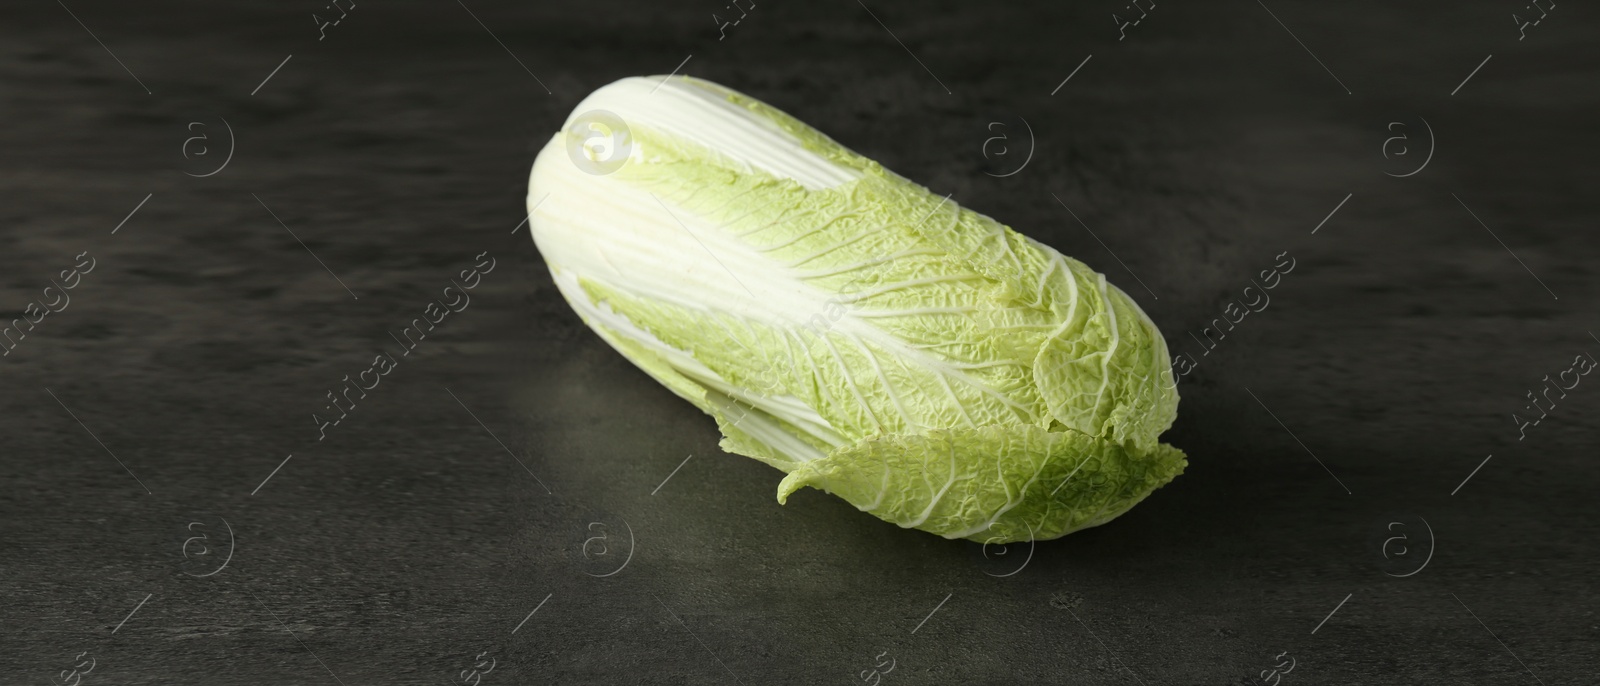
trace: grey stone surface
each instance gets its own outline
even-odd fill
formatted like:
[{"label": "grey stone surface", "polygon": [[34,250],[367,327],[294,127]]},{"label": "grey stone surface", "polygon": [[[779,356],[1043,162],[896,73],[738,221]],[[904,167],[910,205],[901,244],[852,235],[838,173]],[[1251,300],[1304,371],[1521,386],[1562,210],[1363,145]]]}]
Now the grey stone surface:
[{"label": "grey stone surface", "polygon": [[[1,20],[0,310],[15,318],[86,251],[97,260],[70,297],[0,361],[0,684],[73,683],[77,663],[83,684],[466,684],[481,661],[480,683],[847,683],[893,659],[890,683],[1227,684],[1295,659],[1282,684],[1592,684],[1600,663],[1595,583],[1596,381],[1586,378],[1520,441],[1512,418],[1543,378],[1600,349],[1596,313],[1595,14],[1564,1],[1519,42],[1510,3],[1160,3],[1119,42],[1113,3],[904,3],[850,3],[760,3],[719,42],[712,3],[507,3],[453,2],[361,2],[317,41],[323,5],[72,2],[8,4]],[[608,350],[562,303],[519,221],[531,156],[584,94],[620,76],[666,73],[692,53],[683,70],[768,100],[895,170],[1094,265],[1142,304],[1178,351],[1280,252],[1298,259],[1263,312],[1249,316],[1184,380],[1179,420],[1166,439],[1190,453],[1189,472],[1112,524],[1005,554],[888,525],[816,490],[776,505],[777,471],[718,449],[714,424]],[[319,441],[324,395],[399,347],[392,337],[486,250],[496,261],[463,311],[451,315]],[[1038,138],[1031,163],[998,179],[981,146],[999,120],[1018,143],[1021,117]],[[237,142],[230,163],[209,177],[225,147],[227,126]]]}]

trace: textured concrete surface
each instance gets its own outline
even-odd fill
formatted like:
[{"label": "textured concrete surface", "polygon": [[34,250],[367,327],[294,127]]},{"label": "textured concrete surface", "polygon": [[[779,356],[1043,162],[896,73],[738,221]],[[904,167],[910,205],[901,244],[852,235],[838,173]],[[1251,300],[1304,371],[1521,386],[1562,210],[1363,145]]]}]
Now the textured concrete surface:
[{"label": "textured concrete surface", "polygon": [[[1595,263],[1596,14],[1563,1],[1518,41],[1517,3],[1145,3],[952,3],[759,3],[721,39],[710,15],[737,16],[719,3],[360,2],[335,26],[325,5],[75,1],[12,3],[1,12],[0,310],[8,321],[59,299],[82,252],[95,260],[51,313],[0,360],[0,684],[875,683],[959,683],[1226,684],[1292,664],[1281,684],[1592,684],[1600,665],[1593,499],[1600,377],[1586,377],[1520,439],[1511,415],[1580,354],[1600,354]],[[1179,351],[1197,356],[1169,441],[1190,453],[1189,472],[1117,521],[1064,539],[1002,551],[898,529],[815,490],[776,505],[777,471],[717,449],[713,422],[650,381],[583,328],[558,297],[519,219],[531,155],[586,92],[624,75],[666,73],[681,67],[771,102],[902,173],[1094,265],[1141,303]],[[470,297],[318,440],[328,394],[400,348],[392,336],[478,262],[494,259]],[[1263,311],[1249,316],[1206,356],[1192,338],[1285,250],[1297,259]],[[1002,130],[1020,155],[1030,127],[1035,153],[1023,168],[983,143]]]}]

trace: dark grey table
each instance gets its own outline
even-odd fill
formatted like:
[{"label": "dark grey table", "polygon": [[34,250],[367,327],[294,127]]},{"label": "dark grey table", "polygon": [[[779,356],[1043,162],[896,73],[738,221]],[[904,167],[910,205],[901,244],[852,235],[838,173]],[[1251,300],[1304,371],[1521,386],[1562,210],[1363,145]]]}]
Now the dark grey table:
[{"label": "dark grey table", "polygon": [[[0,684],[1034,683],[1113,684],[1591,684],[1600,668],[1595,583],[1596,379],[1586,377],[1521,437],[1512,415],[1578,355],[1600,353],[1596,279],[1596,14],[1582,3],[1174,3],[769,2],[732,11],[720,3],[367,2],[356,5],[74,1],[9,3],[0,19],[3,319],[63,296],[62,271],[94,260],[52,312],[1,357]],[[1093,265],[1130,293],[1198,367],[1181,384],[1180,418],[1166,439],[1190,453],[1188,472],[1116,522],[1054,541],[1000,550],[896,528],[815,490],[776,505],[777,471],[718,449],[714,424],[615,355],[564,306],[520,221],[531,156],[584,94],[623,75],[668,73],[675,67],[764,98],[894,169]],[[450,316],[319,438],[328,397],[362,372],[461,270],[493,258],[467,309]],[[1298,260],[1270,301],[1203,356],[1194,336],[1283,251]],[[1009,158],[983,143],[999,130],[1009,135]]]}]

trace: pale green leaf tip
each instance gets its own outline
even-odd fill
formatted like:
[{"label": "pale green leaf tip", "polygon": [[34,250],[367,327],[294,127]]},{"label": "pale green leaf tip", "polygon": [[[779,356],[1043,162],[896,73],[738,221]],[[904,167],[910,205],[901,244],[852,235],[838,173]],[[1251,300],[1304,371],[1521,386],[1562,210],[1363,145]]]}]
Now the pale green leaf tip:
[{"label": "pale green leaf tip", "polygon": [[811,475],[808,470],[803,471],[798,469],[785,476],[779,484],[777,492],[777,502],[781,505],[785,505],[789,496],[800,489],[810,484]]}]

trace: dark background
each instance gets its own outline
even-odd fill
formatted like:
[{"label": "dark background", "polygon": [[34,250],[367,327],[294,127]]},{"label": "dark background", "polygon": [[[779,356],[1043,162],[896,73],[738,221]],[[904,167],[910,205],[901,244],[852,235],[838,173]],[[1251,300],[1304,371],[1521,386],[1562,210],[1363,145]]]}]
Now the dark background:
[{"label": "dark background", "polygon": [[[863,683],[861,671],[894,661],[881,683],[1229,684],[1294,660],[1283,684],[1591,684],[1599,668],[1594,509],[1597,381],[1586,377],[1521,439],[1511,415],[1578,354],[1597,354],[1595,107],[1600,104],[1594,10],[1565,0],[1517,41],[1522,2],[1160,2],[1121,40],[1111,15],[1136,16],[1124,3],[867,2],[759,2],[720,42],[710,14],[735,17],[721,2],[543,3],[361,0],[320,42],[311,15],[336,16],[321,3],[7,2],[0,21],[0,311],[11,321],[86,250],[98,260],[70,297],[0,361],[0,684],[472,684],[475,663],[480,683]],[[1197,355],[1169,441],[1189,452],[1189,471],[1126,515],[1098,529],[1004,551],[894,527],[814,489],[776,505],[778,471],[717,449],[714,424],[608,349],[561,301],[521,221],[531,157],[585,94],[624,75],[665,74],[692,54],[680,73],[711,79],[772,103],[889,167],[1105,271],[1163,327],[1173,351]],[[464,312],[452,315],[319,442],[312,416],[405,325],[484,250],[497,260]],[[1270,301],[1203,358],[1191,337],[1285,250],[1298,260]],[[1000,130],[1017,146],[1003,157],[983,143]],[[1015,175],[1025,140],[1025,118],[1036,152]]]}]

